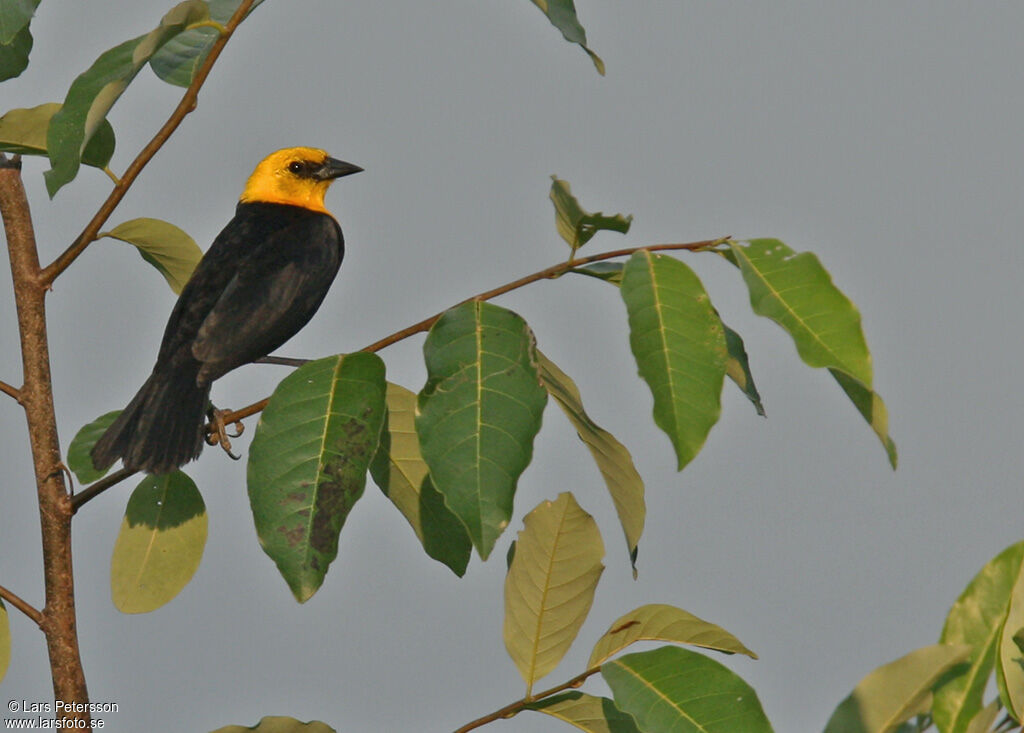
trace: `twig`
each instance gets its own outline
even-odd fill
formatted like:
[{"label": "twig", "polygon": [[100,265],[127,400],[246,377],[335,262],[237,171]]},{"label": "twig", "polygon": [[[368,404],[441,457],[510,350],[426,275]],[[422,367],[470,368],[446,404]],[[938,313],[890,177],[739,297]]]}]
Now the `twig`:
[{"label": "twig", "polygon": [[41,284],[48,286],[95,240],[101,228],[113,212],[143,169],[165,143],[188,114],[196,108],[198,93],[226,43],[252,6],[255,0],[242,0],[238,7],[211,48],[209,54],[196,74],[181,100],[166,122],[132,162],[118,181],[108,197],[82,232],[68,248],[49,265],[42,270],[40,277]]},{"label": "twig", "polygon": [[274,356],[265,356],[253,362],[256,363],[294,367],[299,367],[310,361],[309,359],[294,358]]},{"label": "twig", "polygon": [[511,717],[523,710],[526,706],[565,690],[578,688],[589,677],[599,672],[601,668],[597,666],[591,668],[562,684],[527,698],[523,698],[501,708],[489,714],[476,719],[457,729],[454,733],[465,733],[497,720]]},{"label": "twig", "polygon": [[[661,244],[616,250],[557,264],[461,301],[458,305],[476,300],[489,300],[539,280],[556,278],[575,268],[595,262],[630,255],[641,250],[655,251],[682,250],[693,251],[707,249],[728,241],[729,236],[715,239],[686,243]],[[444,313],[440,312],[392,334],[365,347],[360,351],[375,352],[411,336],[429,329]],[[226,423],[235,422],[262,411],[268,403],[269,399],[264,399],[235,411],[225,413],[223,418]]]},{"label": "twig", "polygon": [[5,382],[0,381],[0,391],[10,396],[18,402],[21,403],[21,391]]},{"label": "twig", "polygon": [[80,507],[107,489],[134,475],[136,471],[127,468],[123,468],[113,473],[112,473],[88,486],[71,498],[72,513],[78,512]]},{"label": "twig", "polygon": [[7,601],[11,606],[16,608],[28,617],[38,626],[42,626],[43,620],[43,616],[40,611],[11,591],[3,586],[0,586],[0,597]]}]

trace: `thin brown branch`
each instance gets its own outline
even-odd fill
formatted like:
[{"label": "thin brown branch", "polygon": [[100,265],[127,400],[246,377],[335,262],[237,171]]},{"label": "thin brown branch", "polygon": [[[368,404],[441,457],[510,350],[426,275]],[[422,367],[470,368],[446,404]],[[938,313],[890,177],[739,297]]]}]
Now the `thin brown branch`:
[{"label": "thin brown branch", "polygon": [[[55,699],[67,702],[89,703],[77,636],[71,544],[71,501],[64,474],[54,408],[45,311],[46,288],[41,282],[38,254],[28,201],[19,169],[0,156],[0,216],[3,220],[10,260],[23,366],[24,384],[19,392],[26,417],[37,491],[41,525],[45,605],[38,622],[46,637]],[[88,728],[89,712],[65,711],[62,718]]]},{"label": "thin brown branch", "polygon": [[18,402],[21,403],[21,391],[13,386],[6,383],[7,382],[0,381],[0,391],[10,396]]},{"label": "thin brown branch", "polygon": [[95,240],[101,228],[113,212],[143,169],[166,142],[188,114],[196,108],[199,91],[224,47],[253,4],[255,0],[242,0],[196,74],[181,100],[168,119],[153,138],[130,164],[107,198],[82,232],[67,249],[41,272],[41,284],[48,286]]},{"label": "thin brown branch", "polygon": [[526,706],[566,690],[579,688],[586,679],[600,671],[600,665],[589,669],[564,683],[527,698],[523,698],[501,708],[489,714],[473,720],[457,729],[454,733],[465,733],[500,719],[510,718],[523,710]]},{"label": "thin brown branch", "polygon": [[43,616],[41,612],[4,586],[0,586],[0,597],[9,603],[12,607],[16,608],[41,627],[43,622]]},{"label": "thin brown branch", "polygon": [[[686,243],[659,244],[642,247],[626,248],[602,253],[557,264],[461,301],[457,305],[476,300],[489,300],[540,280],[557,278],[575,268],[595,262],[631,255],[640,250],[658,251],[679,250],[695,251],[710,248],[727,241],[729,236],[715,239]],[[418,333],[426,331],[444,314],[440,312],[396,332],[365,347],[361,351],[376,352]],[[238,421],[258,413],[265,408],[269,400],[264,399],[236,411],[226,412],[223,417],[225,422],[230,423]],[[208,430],[214,430],[213,426],[208,426]]]},{"label": "thin brown branch", "polygon": [[72,513],[76,513],[82,506],[96,496],[115,485],[137,473],[136,471],[127,468],[123,468],[91,484],[71,497]]}]

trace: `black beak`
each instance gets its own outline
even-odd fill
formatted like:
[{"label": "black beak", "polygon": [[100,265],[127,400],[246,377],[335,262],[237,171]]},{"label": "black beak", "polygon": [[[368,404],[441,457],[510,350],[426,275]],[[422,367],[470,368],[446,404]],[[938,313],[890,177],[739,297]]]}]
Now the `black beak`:
[{"label": "black beak", "polygon": [[319,181],[331,180],[360,172],[364,169],[356,165],[328,157],[323,163],[312,171],[312,177]]}]

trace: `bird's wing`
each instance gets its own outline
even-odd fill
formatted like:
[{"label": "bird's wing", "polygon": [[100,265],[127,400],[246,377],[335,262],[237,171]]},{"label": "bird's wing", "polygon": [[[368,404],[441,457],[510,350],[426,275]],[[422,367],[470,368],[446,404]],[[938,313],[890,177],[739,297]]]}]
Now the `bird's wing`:
[{"label": "bird's wing", "polygon": [[341,260],[340,233],[335,222],[324,216],[298,221],[265,237],[242,263],[201,325],[191,348],[193,356],[203,363],[199,376],[200,382],[210,382],[236,367],[264,356],[281,345],[305,325],[318,308],[337,272]]}]

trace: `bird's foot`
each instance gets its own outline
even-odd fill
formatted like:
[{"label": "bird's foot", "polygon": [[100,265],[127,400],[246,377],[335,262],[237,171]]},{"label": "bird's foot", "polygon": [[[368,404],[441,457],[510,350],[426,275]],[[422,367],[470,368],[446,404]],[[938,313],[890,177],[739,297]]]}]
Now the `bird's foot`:
[{"label": "bird's foot", "polygon": [[208,445],[219,445],[224,452],[233,460],[239,460],[240,456],[233,454],[230,438],[236,438],[242,435],[244,431],[244,424],[240,421],[234,422],[235,434],[229,434],[224,418],[232,411],[212,408],[209,413],[213,428],[206,437]]}]

